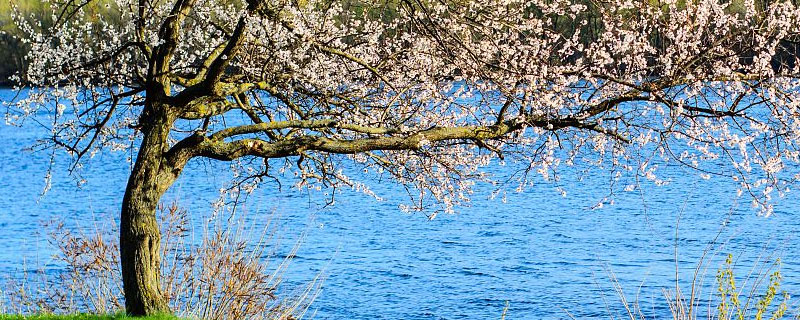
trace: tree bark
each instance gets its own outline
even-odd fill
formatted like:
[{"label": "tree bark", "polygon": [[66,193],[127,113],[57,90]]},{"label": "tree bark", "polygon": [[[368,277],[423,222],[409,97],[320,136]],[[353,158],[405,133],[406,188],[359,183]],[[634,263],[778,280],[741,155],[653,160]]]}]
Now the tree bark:
[{"label": "tree bark", "polygon": [[156,209],[162,195],[172,185],[180,171],[169,164],[165,156],[168,145],[169,131],[173,121],[167,112],[154,110],[159,108],[146,108],[146,112],[140,122],[145,125],[142,129],[144,134],[134,167],[129,178],[122,204],[120,226],[120,257],[126,309],[128,314],[138,316],[169,312],[169,306],[160,286],[161,271],[160,240],[160,231],[156,216]]}]

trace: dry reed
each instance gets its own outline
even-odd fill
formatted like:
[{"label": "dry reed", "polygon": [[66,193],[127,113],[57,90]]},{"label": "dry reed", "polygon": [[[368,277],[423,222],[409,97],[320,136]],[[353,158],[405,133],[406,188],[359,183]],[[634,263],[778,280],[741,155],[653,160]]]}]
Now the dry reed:
[{"label": "dry reed", "polygon": [[[299,239],[284,259],[275,258],[279,245],[275,225],[270,218],[266,226],[257,228],[247,222],[234,210],[222,210],[206,220],[199,232],[193,232],[188,213],[175,204],[159,207],[159,215],[162,231],[162,291],[175,314],[181,317],[203,319],[299,319],[306,315],[310,305],[320,292],[322,281],[321,274],[301,287],[290,290],[282,287],[283,276],[299,247]],[[71,230],[62,222],[47,223],[49,243],[57,250],[54,259],[65,268],[55,276],[48,275],[41,269],[34,272],[24,271],[21,277],[6,280],[5,286],[0,287],[0,314],[74,313],[81,312],[104,314],[119,312],[124,306],[119,269],[119,251],[116,225],[96,227],[89,232]]]}]

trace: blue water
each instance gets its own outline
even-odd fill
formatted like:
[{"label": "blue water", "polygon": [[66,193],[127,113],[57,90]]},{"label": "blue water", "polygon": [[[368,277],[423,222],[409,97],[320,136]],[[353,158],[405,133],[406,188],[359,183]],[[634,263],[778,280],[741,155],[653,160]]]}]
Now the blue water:
[{"label": "blue water", "polygon": [[[454,215],[442,214],[430,221],[424,215],[402,213],[393,201],[378,201],[357,192],[339,191],[335,205],[326,206],[323,194],[265,184],[250,197],[244,207],[255,223],[266,222],[269,212],[279,212],[282,234],[289,246],[302,232],[307,234],[286,278],[289,286],[305,283],[323,270],[327,276],[323,290],[311,309],[318,319],[499,319],[508,301],[507,319],[565,319],[568,312],[578,318],[604,317],[621,309],[607,270],[613,271],[629,300],[639,300],[647,315],[662,317],[668,314],[661,290],[675,287],[675,246],[681,282],[684,286],[709,243],[722,231],[710,254],[712,261],[706,279],[713,282],[714,273],[728,252],[736,256],[741,277],[758,261],[768,256],[782,258],[783,288],[795,293],[800,292],[800,245],[795,231],[800,230],[800,221],[794,213],[800,202],[794,192],[776,202],[775,215],[759,217],[746,198],[735,198],[736,184],[722,179],[703,180],[682,168],[666,168],[661,174],[672,182],[663,187],[645,183],[633,192],[616,191],[613,204],[592,211],[590,207],[608,195],[608,175],[600,170],[584,174],[563,167],[559,184],[568,194],[563,198],[554,184],[543,181],[521,193],[509,192],[505,200],[489,199],[490,187],[479,187],[469,207],[459,207]],[[13,275],[26,268],[40,268],[55,274],[63,267],[49,260],[52,250],[44,239],[42,222],[58,218],[75,225],[87,227],[116,219],[129,168],[125,153],[98,154],[80,173],[81,187],[63,171],[68,165],[66,157],[57,157],[51,191],[40,198],[50,157],[49,151],[23,151],[48,132],[30,123],[23,128],[0,125],[0,239],[0,274]],[[193,161],[165,198],[178,200],[193,213],[193,223],[202,221],[230,177],[225,163]],[[379,194],[391,199],[401,198],[402,187],[386,183],[377,187]],[[725,219],[731,220],[723,230],[721,226]],[[497,168],[499,174],[512,168]]]}]

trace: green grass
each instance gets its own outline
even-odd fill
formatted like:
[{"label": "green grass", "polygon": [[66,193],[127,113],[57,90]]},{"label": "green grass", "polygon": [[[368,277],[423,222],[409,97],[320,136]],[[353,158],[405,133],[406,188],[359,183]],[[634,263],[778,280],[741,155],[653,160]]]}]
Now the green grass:
[{"label": "green grass", "polygon": [[170,315],[160,315],[145,317],[130,317],[123,314],[109,315],[73,314],[75,315],[0,315],[0,320],[112,320],[123,319],[154,320],[177,320],[177,317]]}]

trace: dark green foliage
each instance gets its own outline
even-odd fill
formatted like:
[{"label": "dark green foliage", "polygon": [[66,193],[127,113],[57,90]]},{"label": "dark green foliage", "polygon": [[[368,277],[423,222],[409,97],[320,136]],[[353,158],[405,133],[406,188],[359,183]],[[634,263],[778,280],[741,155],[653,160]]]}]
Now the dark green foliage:
[{"label": "dark green foliage", "polygon": [[[8,86],[12,84],[12,76],[24,70],[25,66],[24,58],[29,47],[20,39],[26,38],[24,32],[18,28],[13,16],[16,11],[17,18],[21,17],[32,25],[39,27],[45,30],[52,28],[54,23],[52,11],[49,3],[41,0],[8,0],[0,2],[0,86]],[[79,20],[88,21],[97,20],[97,16],[111,16],[116,18],[108,21],[119,21],[119,13],[115,11],[113,6],[106,6],[113,0],[91,0],[89,5],[83,6],[81,11],[75,14],[80,16]],[[74,10],[67,10],[67,14]],[[69,0],[64,3],[71,3]]]}]

